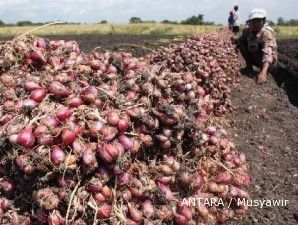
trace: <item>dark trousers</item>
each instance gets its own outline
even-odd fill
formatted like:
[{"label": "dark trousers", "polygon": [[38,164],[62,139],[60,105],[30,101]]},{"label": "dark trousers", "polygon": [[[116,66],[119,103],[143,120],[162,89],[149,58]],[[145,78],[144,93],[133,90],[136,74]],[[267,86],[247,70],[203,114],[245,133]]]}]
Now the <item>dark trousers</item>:
[{"label": "dark trousers", "polygon": [[258,51],[251,53],[253,52],[248,51],[248,44],[246,40],[239,40],[237,44],[238,49],[240,50],[241,54],[246,62],[247,65],[253,65],[259,68],[262,66],[262,58],[263,54],[260,48]]},{"label": "dark trousers", "polygon": [[233,25],[232,30],[234,33],[238,33],[240,31],[240,27],[238,26],[234,26]]}]

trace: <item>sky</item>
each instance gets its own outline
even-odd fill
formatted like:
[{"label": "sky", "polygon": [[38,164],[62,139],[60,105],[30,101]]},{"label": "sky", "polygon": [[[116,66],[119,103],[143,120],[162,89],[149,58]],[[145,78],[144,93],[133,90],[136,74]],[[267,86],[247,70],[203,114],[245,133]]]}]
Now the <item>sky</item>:
[{"label": "sky", "polygon": [[161,21],[165,19],[176,21],[180,21],[193,15],[203,14],[206,21],[212,21],[216,23],[227,24],[228,12],[232,9],[234,5],[239,5],[241,22],[245,22],[249,11],[254,8],[265,8],[268,14],[268,19],[275,21],[281,16],[287,19],[298,19],[298,15],[297,11],[298,5],[298,0],[0,0],[0,19],[6,23],[16,23],[17,21],[28,20],[35,22],[60,21],[88,23],[96,23],[104,20],[115,23],[127,23],[132,16],[136,16],[146,20],[152,20]]}]

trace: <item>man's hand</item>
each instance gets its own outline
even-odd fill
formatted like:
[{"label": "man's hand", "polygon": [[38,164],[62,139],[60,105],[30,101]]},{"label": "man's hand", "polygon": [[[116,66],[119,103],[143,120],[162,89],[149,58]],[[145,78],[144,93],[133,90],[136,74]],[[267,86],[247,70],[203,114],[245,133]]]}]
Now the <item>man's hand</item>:
[{"label": "man's hand", "polygon": [[257,80],[257,84],[262,85],[260,84],[264,84],[267,80],[267,73],[262,71],[258,74]]},{"label": "man's hand", "polygon": [[262,66],[262,69],[257,78],[257,84],[261,84],[260,85],[265,83],[267,80],[267,76],[269,67],[269,63],[268,62],[264,62]]}]

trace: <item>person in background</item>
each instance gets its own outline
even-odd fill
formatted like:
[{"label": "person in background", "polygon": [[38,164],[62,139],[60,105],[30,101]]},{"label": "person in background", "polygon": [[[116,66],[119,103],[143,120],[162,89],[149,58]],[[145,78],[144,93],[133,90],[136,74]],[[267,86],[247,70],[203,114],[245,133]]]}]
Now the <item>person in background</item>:
[{"label": "person in background", "polygon": [[277,63],[277,46],[275,34],[274,30],[266,23],[267,12],[263,9],[254,9],[250,11],[249,16],[247,22],[248,26],[242,30],[242,34],[237,40],[237,46],[240,51],[246,62],[246,72],[253,72],[253,65],[261,69],[257,77],[257,83],[262,84],[267,81],[268,71],[272,70],[276,67]]},{"label": "person in background", "polygon": [[230,11],[228,20],[229,30],[233,31],[234,20],[233,11]]},{"label": "person in background", "polygon": [[232,31],[236,34],[238,33],[240,29],[239,24],[239,8],[236,4],[236,6],[234,6],[234,10],[232,11],[233,13],[233,27]]}]

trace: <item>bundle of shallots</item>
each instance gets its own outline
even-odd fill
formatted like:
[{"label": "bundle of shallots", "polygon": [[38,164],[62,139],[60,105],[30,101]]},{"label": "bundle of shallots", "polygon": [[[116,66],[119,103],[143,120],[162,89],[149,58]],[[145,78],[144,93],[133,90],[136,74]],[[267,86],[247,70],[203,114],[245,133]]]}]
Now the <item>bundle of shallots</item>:
[{"label": "bundle of shallots", "polygon": [[239,65],[237,56],[229,40],[229,33],[222,32],[188,39],[185,43],[171,45],[167,48],[163,48],[141,58],[134,58],[130,53],[99,53],[94,51],[89,54],[82,53],[76,42],[55,41],[29,36],[2,43],[0,49],[0,216],[1,224],[47,224],[52,225],[75,224],[171,224],[214,224],[228,220],[245,212],[245,207],[237,204],[239,199],[248,198],[247,189],[250,183],[247,171],[245,156],[238,153],[234,145],[228,138],[227,133],[218,123],[218,118],[231,110],[232,106],[229,100],[230,86],[234,83],[238,75]]}]

